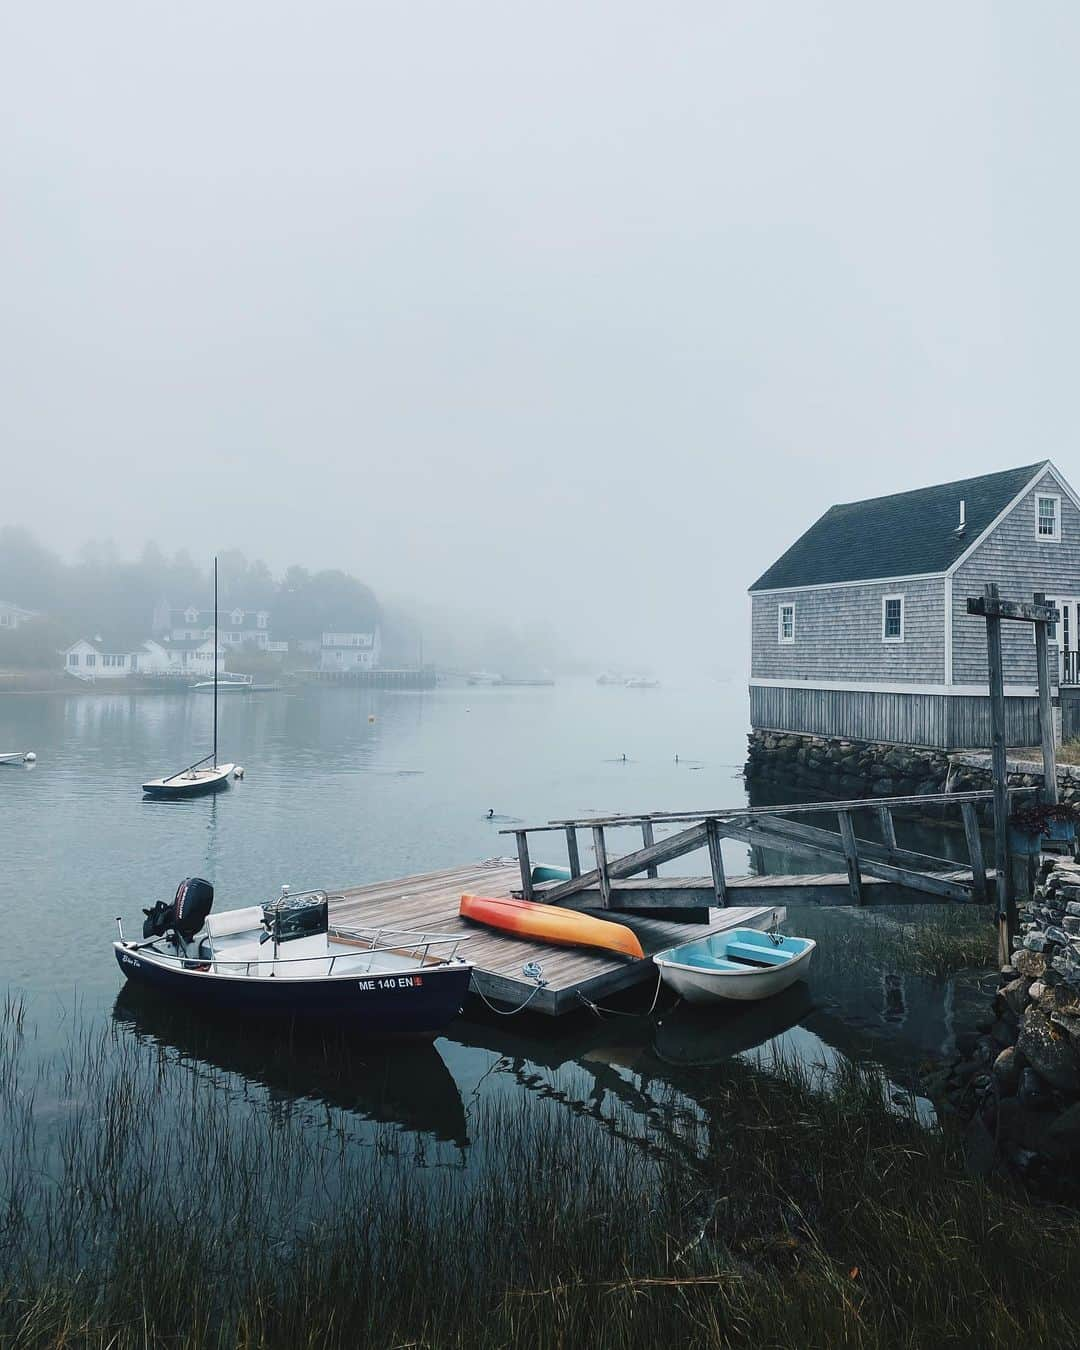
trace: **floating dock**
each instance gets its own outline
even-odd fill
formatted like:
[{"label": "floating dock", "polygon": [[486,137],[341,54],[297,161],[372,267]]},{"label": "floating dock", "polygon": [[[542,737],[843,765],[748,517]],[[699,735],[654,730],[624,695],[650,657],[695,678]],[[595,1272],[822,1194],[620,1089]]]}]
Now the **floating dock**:
[{"label": "floating dock", "polygon": [[[459,918],[458,907],[462,893],[509,898],[521,886],[518,864],[476,864],[329,892],[331,925],[354,927],[459,932],[470,937],[460,952],[474,962],[472,989],[503,1008],[516,1008],[528,1002],[529,1010],[554,1016],[571,1013],[643,981],[657,978],[651,955],[676,945],[735,927],[766,928],[785,919],[786,909],[768,901],[768,892],[781,882],[800,883],[802,878],[741,878],[730,881],[733,892],[745,880],[749,904],[710,909],[708,923],[684,923],[613,912],[605,916],[631,927],[639,937],[647,959],[634,960],[589,949],[555,946],[485,929]],[[522,971],[527,962],[539,963],[545,983],[540,987]],[[847,876],[833,880],[847,889]],[[824,878],[807,878],[819,884]]]}]

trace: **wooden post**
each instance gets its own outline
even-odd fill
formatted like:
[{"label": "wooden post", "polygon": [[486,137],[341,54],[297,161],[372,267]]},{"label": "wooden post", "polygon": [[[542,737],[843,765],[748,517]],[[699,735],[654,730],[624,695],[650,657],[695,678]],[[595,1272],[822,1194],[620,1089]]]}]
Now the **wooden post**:
[{"label": "wooden post", "polygon": [[[643,821],[641,825],[641,832],[644,847],[650,847],[654,844],[655,840],[653,823],[650,821]],[[658,867],[654,864],[646,868],[647,876],[655,879],[658,875]]]},{"label": "wooden post", "polygon": [[855,904],[860,905],[864,904],[857,847],[851,813],[847,811],[839,811],[837,814],[846,862],[850,893]]},{"label": "wooden post", "polygon": [[1017,927],[1015,906],[1010,883],[1007,827],[1008,811],[1007,773],[1004,689],[1000,618],[992,612],[991,602],[998,599],[997,583],[988,583],[984,588],[984,597],[987,602],[986,628],[990,701],[992,764],[994,803],[995,855],[999,965],[1007,965],[1011,956],[1011,941]]},{"label": "wooden post", "polygon": [[[1035,632],[1040,728],[1044,771],[1043,799],[1050,805],[1058,804],[1058,793],[1055,739],[1050,688],[1048,650],[1048,624],[1038,621],[1034,624]],[[1036,592],[1033,599],[1037,605],[1045,604],[1045,594]]]},{"label": "wooden post", "polygon": [[889,849],[894,850],[898,848],[891,808],[884,805],[879,808],[879,820],[884,842]]},{"label": "wooden post", "polygon": [[611,884],[608,869],[604,828],[600,825],[594,825],[592,829],[597,870],[602,908],[609,908],[611,895]]},{"label": "wooden post", "polygon": [[532,900],[534,896],[531,865],[526,830],[515,831],[521,879],[521,885],[522,895],[525,900]]},{"label": "wooden post", "polygon": [[580,860],[577,837],[576,826],[567,826],[565,831],[566,837],[569,868],[572,879],[581,876]]},{"label": "wooden post", "polygon": [[708,848],[714,892],[717,906],[727,907],[727,887],[722,854],[721,839],[718,820],[708,819],[706,823]]},{"label": "wooden post", "polygon": [[971,802],[964,802],[960,805],[973,880],[973,899],[981,903],[987,899],[986,885],[986,877],[980,830],[975,805]]}]

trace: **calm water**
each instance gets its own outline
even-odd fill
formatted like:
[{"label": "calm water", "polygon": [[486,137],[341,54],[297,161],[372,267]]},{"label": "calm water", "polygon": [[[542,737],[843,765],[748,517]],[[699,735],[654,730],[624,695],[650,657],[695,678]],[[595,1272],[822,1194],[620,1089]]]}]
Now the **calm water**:
[{"label": "calm water", "polygon": [[[744,801],[745,698],[741,687],[711,682],[632,691],[567,680],[550,689],[445,688],[427,693],[317,689],[221,699],[221,756],[245,765],[247,778],[216,798],[169,804],[142,801],[140,780],[185,766],[209,744],[212,703],[201,695],[12,695],[0,699],[0,749],[34,748],[40,758],[34,768],[0,767],[3,864],[4,984],[28,993],[35,1055],[60,1057],[76,1026],[107,1025],[160,1061],[179,1087],[193,1074],[256,1111],[308,1113],[313,1129],[345,1130],[362,1146],[392,1130],[418,1149],[418,1158],[460,1166],[483,1143],[472,1123],[476,1102],[506,1094],[598,1113],[612,1096],[652,1112],[658,1095],[675,1089],[692,1107],[708,1089],[708,1066],[740,1053],[763,1062],[794,1056],[827,1072],[839,1053],[874,1062],[896,1084],[906,1083],[917,1063],[947,1051],[979,998],[973,977],[941,982],[891,971],[864,952],[867,926],[896,924],[896,911],[792,910],[787,927],[822,939],[811,981],[758,1009],[700,1015],[662,1005],[659,1018],[583,1015],[565,1025],[519,1017],[463,1018],[431,1047],[386,1053],[355,1045],[328,1057],[310,1037],[283,1048],[279,1037],[209,1027],[122,989],[111,951],[117,913],[137,932],[142,904],[171,897],[180,878],[197,873],[213,880],[221,909],[250,904],[277,894],[281,885],[330,888],[468,862],[513,851],[499,825],[595,811],[720,807]],[[750,870],[745,848],[728,843],[724,852],[731,875]],[[63,1116],[63,1094],[41,1087],[39,1111]],[[798,870],[791,859],[771,859],[772,866]]]}]

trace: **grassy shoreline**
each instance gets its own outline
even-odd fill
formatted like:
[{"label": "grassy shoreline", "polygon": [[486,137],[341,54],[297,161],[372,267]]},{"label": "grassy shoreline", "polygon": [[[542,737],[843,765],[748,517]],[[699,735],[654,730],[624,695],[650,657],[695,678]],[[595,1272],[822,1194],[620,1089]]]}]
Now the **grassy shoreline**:
[{"label": "grassy shoreline", "polygon": [[[72,1030],[69,1045],[45,1069],[24,1052],[35,1029],[11,999],[0,1022],[0,1346],[9,1347],[282,1346],[753,1346],[906,1347],[1077,1343],[1080,1335],[1080,1220],[1075,1214],[1030,1204],[1018,1191],[966,1176],[955,1139],[920,1127],[885,1099],[880,1076],[848,1064],[822,1091],[792,1064],[766,1075],[737,1060],[712,1075],[698,1105],[674,1093],[647,1119],[611,1101],[587,1114],[569,1112],[552,1097],[478,1104],[472,1123],[478,1154],[465,1169],[418,1164],[414,1142],[389,1128],[365,1151],[348,1144],[345,1111],[315,1123],[306,1113],[270,1111],[194,1061],[178,1065],[100,1023]],[[46,1107],[59,1099],[75,1105],[57,1117]]]}]

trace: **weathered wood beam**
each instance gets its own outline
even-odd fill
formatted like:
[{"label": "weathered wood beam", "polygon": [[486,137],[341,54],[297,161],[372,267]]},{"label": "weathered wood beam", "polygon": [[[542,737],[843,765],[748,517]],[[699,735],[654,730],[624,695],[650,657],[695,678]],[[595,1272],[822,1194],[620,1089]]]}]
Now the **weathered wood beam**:
[{"label": "weathered wood beam", "polygon": [[[950,871],[956,868],[955,861],[900,848],[891,848],[875,841],[859,838],[857,842],[861,856],[924,871]],[[788,820],[761,816],[754,822],[757,826],[785,839],[799,839],[833,852],[842,852],[842,840],[837,832]],[[732,822],[723,822],[721,826],[722,833],[731,834]]]},{"label": "weathered wood beam", "polygon": [[[701,822],[651,846],[623,856],[610,862],[607,868],[609,879],[625,877],[644,871],[652,863],[660,864],[670,861],[701,848],[706,844],[706,826]],[[553,903],[599,883],[599,872],[594,869],[544,892],[544,898]]]},{"label": "weathered wood beam", "polygon": [[707,840],[712,880],[716,905],[722,907],[727,906],[727,890],[719,828],[719,822],[710,819],[707,823]]},{"label": "weathered wood beam", "polygon": [[860,905],[864,903],[863,899],[858,848],[854,832],[854,828],[850,812],[842,811],[837,814],[847,867],[849,886],[854,904]]},{"label": "weathered wood beam", "polygon": [[533,885],[527,833],[525,830],[517,830],[516,835],[517,849],[521,879],[522,894],[525,900],[533,899]]},{"label": "weathered wood beam", "polygon": [[986,876],[980,829],[974,804],[970,803],[962,803],[961,810],[970,864],[973,877],[973,898],[982,903],[987,897]]},{"label": "weathered wood beam", "polygon": [[610,905],[611,893],[611,886],[606,848],[605,834],[603,825],[595,825],[593,829],[594,849],[597,866],[598,881],[602,907],[607,909]]},{"label": "weathered wood beam", "polygon": [[576,826],[566,826],[566,839],[569,868],[572,878],[578,878],[581,874],[580,860]]},{"label": "weathered wood beam", "polygon": [[[1008,807],[1005,703],[1000,619],[994,612],[986,612],[986,632],[991,716],[996,885],[999,939],[998,948],[999,964],[1005,966],[1011,958],[1011,938],[1016,929],[1015,907],[1012,901],[1009,873],[1007,827]],[[997,583],[987,583],[984,590],[985,605],[992,611],[999,597]]]},{"label": "weathered wood beam", "polygon": [[1034,604],[1005,600],[998,595],[991,596],[984,593],[983,597],[968,597],[967,602],[967,611],[969,615],[999,620],[1031,622],[1038,624],[1055,623],[1058,618],[1058,612],[1054,606],[1039,602]]},{"label": "weathered wood beam", "polygon": [[[653,822],[650,820],[644,820],[641,825],[641,830],[643,847],[648,848],[654,845],[655,841]],[[656,878],[658,875],[658,870],[656,864],[652,864],[646,869],[648,878]]]},{"label": "weathered wood beam", "polygon": [[878,812],[879,822],[885,845],[892,851],[897,851],[898,847],[892,811],[889,806],[881,806]]},{"label": "weathered wood beam", "polygon": [[[1048,630],[1046,624],[1035,624],[1035,632],[1040,730],[1044,771],[1043,798],[1050,805],[1058,804],[1057,762],[1051,702],[1048,647]],[[1035,593],[1034,600],[1037,606],[1044,602],[1045,596],[1041,593]]]}]

